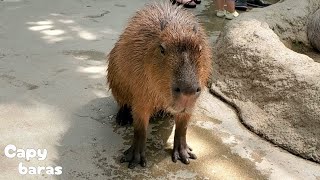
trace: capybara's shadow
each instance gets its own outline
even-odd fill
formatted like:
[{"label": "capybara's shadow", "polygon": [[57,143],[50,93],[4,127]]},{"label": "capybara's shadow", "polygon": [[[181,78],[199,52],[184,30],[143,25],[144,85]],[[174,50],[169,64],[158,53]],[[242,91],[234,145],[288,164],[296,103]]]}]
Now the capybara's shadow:
[{"label": "capybara's shadow", "polygon": [[[147,138],[147,144],[146,155],[149,167],[165,158],[171,157],[172,149],[170,146],[172,144],[167,143],[170,136],[174,127],[174,123],[172,115],[162,111],[156,113],[151,117],[148,129]],[[117,158],[115,159],[117,163],[120,163],[120,159],[123,155],[123,152],[131,145],[133,138],[133,125],[129,124],[121,125],[116,120],[116,116],[119,110],[117,106],[116,102],[112,96],[107,98],[95,99],[88,104],[88,107],[92,112],[90,116],[93,119],[105,125],[112,127],[114,133],[121,136],[124,141],[123,148],[119,149]],[[127,167],[127,163],[121,163],[121,166]]]},{"label": "capybara's shadow", "polygon": [[[84,139],[82,143],[87,144],[86,147],[81,147],[85,153],[81,153],[81,157],[77,158],[89,159],[93,160],[95,166],[107,174],[121,171],[121,177],[126,177],[126,172],[130,178],[130,170],[128,170],[128,163],[120,163],[120,160],[125,150],[130,147],[133,137],[133,125],[128,125],[122,126],[116,123],[116,115],[119,109],[116,102],[112,96],[109,97],[99,98],[90,101],[75,112],[76,119],[73,120],[70,129],[64,137],[64,141],[72,142],[75,139]],[[151,117],[148,129],[146,149],[147,167],[143,168],[139,166],[135,167],[135,171],[144,171],[152,167],[164,159],[171,159],[171,154],[167,153],[173,151],[167,149],[172,149],[171,144],[167,144],[167,141],[171,135],[174,123],[170,115],[163,113],[157,113],[156,116]],[[74,170],[78,165],[73,160],[74,156],[69,155],[63,150],[64,157],[62,159],[66,171],[76,171]],[[74,147],[69,147],[70,151],[77,152],[77,148],[73,150]],[[78,171],[87,171],[87,169],[82,169],[82,167],[78,167]],[[83,135],[88,134],[87,137],[76,137],[80,135],[85,136]],[[76,146],[78,149],[82,144]],[[83,124],[90,124],[88,125],[83,126]]]}]

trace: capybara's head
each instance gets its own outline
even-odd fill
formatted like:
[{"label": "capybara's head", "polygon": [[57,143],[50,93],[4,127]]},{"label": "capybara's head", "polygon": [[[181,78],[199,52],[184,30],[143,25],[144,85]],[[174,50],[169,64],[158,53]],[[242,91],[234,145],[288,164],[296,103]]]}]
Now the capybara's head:
[{"label": "capybara's head", "polygon": [[149,44],[152,54],[151,63],[153,65],[149,72],[157,73],[155,82],[160,82],[161,89],[168,106],[166,109],[172,113],[187,112],[191,111],[196,101],[208,80],[211,68],[211,49],[207,42],[207,37],[202,27],[201,26],[190,13],[185,12],[185,13],[176,14],[176,17],[169,19],[161,18],[159,26],[160,30],[158,35],[154,42]]}]

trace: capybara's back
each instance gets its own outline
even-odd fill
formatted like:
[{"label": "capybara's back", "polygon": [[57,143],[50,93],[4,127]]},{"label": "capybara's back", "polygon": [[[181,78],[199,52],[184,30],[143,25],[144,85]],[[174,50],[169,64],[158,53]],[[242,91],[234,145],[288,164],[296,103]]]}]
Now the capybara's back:
[{"label": "capybara's back", "polygon": [[319,51],[320,51],[320,9],[318,9],[311,17],[307,26],[307,32],[308,38],[312,46]]},{"label": "capybara's back", "polygon": [[[145,133],[150,116],[155,112],[162,110],[168,111],[185,122],[181,127],[186,129],[187,122],[192,112],[195,102],[201,91],[208,81],[211,70],[211,50],[204,30],[193,14],[169,3],[155,3],[147,5],[136,13],[111,51],[108,57],[109,62],[108,67],[108,82],[113,95],[118,103],[120,107],[117,117],[121,121],[126,121],[126,118],[133,118],[133,122],[135,130],[135,136],[133,146],[127,151],[124,161],[130,161],[129,167],[135,167],[131,164],[141,163],[145,162],[144,157],[144,151],[140,152],[144,145]],[[186,151],[181,158],[183,162],[187,163]],[[181,136],[185,136],[184,131],[181,131]],[[185,147],[180,149],[187,151]],[[176,153],[174,160],[178,158]]]}]

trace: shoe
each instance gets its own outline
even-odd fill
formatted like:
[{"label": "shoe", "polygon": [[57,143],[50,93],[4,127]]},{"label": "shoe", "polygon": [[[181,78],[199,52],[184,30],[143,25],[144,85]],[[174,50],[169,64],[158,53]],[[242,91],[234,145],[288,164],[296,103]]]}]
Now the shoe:
[{"label": "shoe", "polygon": [[247,4],[250,6],[255,7],[261,7],[259,8],[263,7],[266,7],[272,4],[268,2],[263,0],[247,0]]},{"label": "shoe", "polygon": [[248,7],[247,6],[247,1],[245,0],[236,0],[235,5],[235,9],[243,11],[246,11]]},{"label": "shoe", "polygon": [[201,0],[192,0],[197,4],[201,4]]},{"label": "shoe", "polygon": [[229,20],[231,20],[239,16],[239,13],[236,11],[233,12],[233,13],[226,11],[226,13],[225,18]]},{"label": "shoe", "polygon": [[226,14],[226,10],[218,10],[216,14],[216,16],[220,17],[224,17]]}]

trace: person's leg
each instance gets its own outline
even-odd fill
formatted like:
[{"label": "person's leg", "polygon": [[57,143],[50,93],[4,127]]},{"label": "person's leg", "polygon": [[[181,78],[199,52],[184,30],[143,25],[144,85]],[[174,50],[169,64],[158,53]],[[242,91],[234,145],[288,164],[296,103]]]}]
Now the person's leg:
[{"label": "person's leg", "polygon": [[224,17],[225,15],[225,9],[224,8],[225,0],[216,0],[217,11],[216,15],[219,17]]},{"label": "person's leg", "polygon": [[218,10],[224,10],[224,8],[225,0],[216,0],[216,5]]},{"label": "person's leg", "polygon": [[237,13],[239,12],[235,11],[235,0],[227,0],[226,3],[227,4],[226,11],[227,11],[226,14],[226,19],[229,19],[230,20],[240,15]]},{"label": "person's leg", "polygon": [[233,0],[226,0],[226,6],[227,4],[226,9],[226,10],[231,13],[235,12],[235,1]]}]

